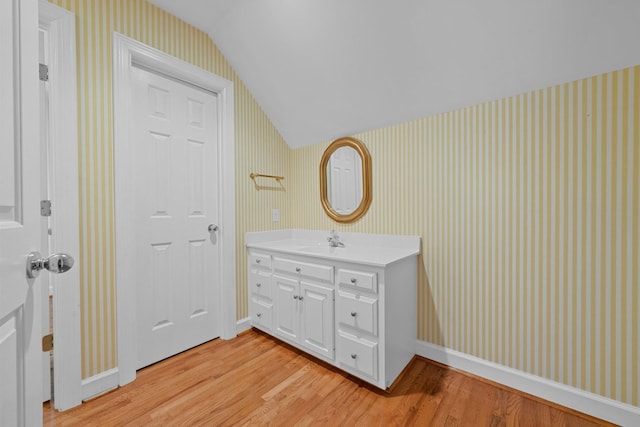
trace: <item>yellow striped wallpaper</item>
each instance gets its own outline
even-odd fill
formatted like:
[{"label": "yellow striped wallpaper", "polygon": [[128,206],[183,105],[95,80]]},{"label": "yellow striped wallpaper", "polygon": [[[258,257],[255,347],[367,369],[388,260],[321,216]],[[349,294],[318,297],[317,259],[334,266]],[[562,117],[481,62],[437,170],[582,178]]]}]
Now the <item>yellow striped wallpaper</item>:
[{"label": "yellow striped wallpaper", "polygon": [[421,235],[423,242],[419,280],[419,339],[427,341],[639,407],[640,357],[639,288],[640,248],[640,66],[356,135],[370,150],[373,163],[373,203],[365,217],[354,225],[335,224],[324,214],[318,197],[308,197],[319,192],[318,167],[326,143],[290,152],[292,185],[288,209],[292,227],[366,232]]},{"label": "yellow striped wallpaper", "polygon": [[111,39],[113,30],[126,35],[228,79],[234,82],[235,102],[236,209],[239,214],[237,220],[237,282],[245,284],[238,287],[238,317],[246,316],[246,259],[243,243],[245,231],[265,230],[284,223],[271,223],[271,207],[284,210],[286,191],[256,190],[248,176],[250,171],[287,176],[289,149],[280,136],[208,35],[143,0],[49,0],[55,4],[71,11],[76,15],[78,70],[80,219],[81,328],[82,356],[82,377],[86,378],[117,366],[116,345],[114,264],[114,220],[112,102],[112,54]]},{"label": "yellow striped wallpaper", "polygon": [[[235,96],[237,251],[237,319],[248,316],[244,232],[284,227],[421,235],[424,241],[419,274],[419,339],[443,346],[637,406],[640,402],[638,394],[640,343],[639,295],[640,233],[640,66],[357,135],[369,148],[373,163],[373,201],[368,214],[354,225],[335,224],[323,213],[319,198],[318,165],[326,143],[291,151],[209,37],[205,34],[143,0],[49,0],[76,14],[79,88],[79,179],[80,183],[82,375],[84,379],[116,366],[115,322],[111,43],[114,30],[234,81]],[[267,188],[257,187],[247,176],[252,172],[286,176],[283,187],[261,182]],[[271,208],[281,209],[282,222],[271,222]]]}]

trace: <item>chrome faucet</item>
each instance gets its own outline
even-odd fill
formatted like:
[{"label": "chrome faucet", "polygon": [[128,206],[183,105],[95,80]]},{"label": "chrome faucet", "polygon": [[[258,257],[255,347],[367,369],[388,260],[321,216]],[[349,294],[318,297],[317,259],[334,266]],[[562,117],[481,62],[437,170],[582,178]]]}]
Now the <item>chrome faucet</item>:
[{"label": "chrome faucet", "polygon": [[335,230],[331,230],[330,233],[329,237],[327,239],[328,242],[330,247],[344,247],[344,243],[340,242],[340,240],[339,236]]}]

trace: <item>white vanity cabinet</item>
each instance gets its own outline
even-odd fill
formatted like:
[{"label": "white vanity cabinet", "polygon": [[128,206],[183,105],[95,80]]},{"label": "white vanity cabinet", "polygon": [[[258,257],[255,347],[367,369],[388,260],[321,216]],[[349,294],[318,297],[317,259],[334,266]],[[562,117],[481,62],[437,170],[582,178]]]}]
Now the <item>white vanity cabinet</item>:
[{"label": "white vanity cabinet", "polygon": [[249,261],[250,310],[253,326],[291,343],[327,360],[333,360],[335,352],[334,337],[334,269],[330,266],[274,256],[271,254],[250,250]]},{"label": "white vanity cabinet", "polygon": [[274,257],[274,268],[273,281],[275,288],[275,334],[284,339],[329,360],[334,360],[334,306],[333,267]]},{"label": "white vanity cabinet", "polygon": [[267,332],[331,364],[383,389],[388,389],[415,355],[417,332],[417,258],[419,252],[419,238],[413,237],[410,249],[385,248],[377,250],[366,242],[362,246],[352,245],[340,250],[333,250],[320,246],[305,246],[297,240],[288,244],[286,240],[254,242],[247,238],[250,294],[249,302],[252,326]]}]

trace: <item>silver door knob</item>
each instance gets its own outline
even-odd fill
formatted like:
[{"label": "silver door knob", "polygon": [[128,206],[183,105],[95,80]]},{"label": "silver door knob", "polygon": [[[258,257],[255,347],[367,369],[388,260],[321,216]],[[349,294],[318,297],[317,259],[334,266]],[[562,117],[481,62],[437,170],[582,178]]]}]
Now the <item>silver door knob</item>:
[{"label": "silver door knob", "polygon": [[219,227],[218,226],[214,224],[210,224],[208,227],[208,231],[211,233],[214,233],[218,231],[219,229]]},{"label": "silver door knob", "polygon": [[70,255],[63,253],[55,253],[45,258],[41,258],[41,254],[35,250],[28,255],[26,268],[27,272],[27,277],[31,279],[38,277],[40,270],[45,269],[53,273],[63,273],[71,269],[74,263],[74,259]]}]

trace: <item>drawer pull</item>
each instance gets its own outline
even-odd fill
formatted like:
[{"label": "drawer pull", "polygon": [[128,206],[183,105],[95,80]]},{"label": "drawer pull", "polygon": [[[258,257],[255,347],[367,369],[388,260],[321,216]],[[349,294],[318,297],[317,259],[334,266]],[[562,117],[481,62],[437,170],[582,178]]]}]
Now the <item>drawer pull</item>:
[{"label": "drawer pull", "polygon": [[349,314],[353,317],[356,317],[357,313],[356,312],[352,312]]},{"label": "drawer pull", "polygon": [[296,267],[295,270],[295,271],[299,273],[301,270],[301,268],[300,267]]},{"label": "drawer pull", "polygon": [[257,313],[257,317],[259,318],[263,315],[261,313]]},{"label": "drawer pull", "polygon": [[357,357],[358,356],[354,353],[353,353],[349,356],[353,359],[356,359]]},{"label": "drawer pull", "polygon": [[261,283],[256,283],[257,288],[258,287],[261,287]]},{"label": "drawer pull", "polygon": [[351,278],[350,280],[352,284],[355,284],[357,280],[356,278]]}]

